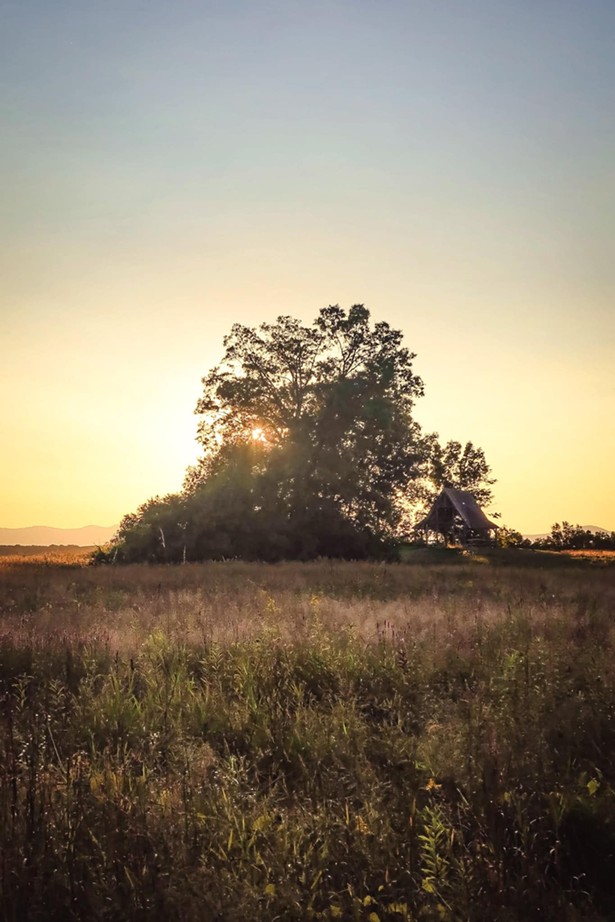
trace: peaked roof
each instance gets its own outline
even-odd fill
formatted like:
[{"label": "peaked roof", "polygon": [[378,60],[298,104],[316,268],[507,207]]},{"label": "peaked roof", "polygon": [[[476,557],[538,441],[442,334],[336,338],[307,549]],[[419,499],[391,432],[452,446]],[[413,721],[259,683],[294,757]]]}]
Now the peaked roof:
[{"label": "peaked roof", "polygon": [[467,527],[474,530],[483,530],[497,528],[496,524],[487,519],[472,493],[451,488],[444,488],[434,502],[430,511],[424,520],[419,523],[417,527],[428,528],[433,524],[437,524],[437,511],[448,499]]}]

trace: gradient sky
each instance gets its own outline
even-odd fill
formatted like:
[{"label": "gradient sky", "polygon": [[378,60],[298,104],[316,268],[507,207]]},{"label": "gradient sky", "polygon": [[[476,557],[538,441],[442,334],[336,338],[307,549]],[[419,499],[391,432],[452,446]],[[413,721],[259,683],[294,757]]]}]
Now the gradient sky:
[{"label": "gradient sky", "polygon": [[366,303],[374,316],[402,329],[428,391],[416,412],[425,429],[482,446],[498,480],[494,505],[507,524],[526,533],[542,532],[561,519],[615,529],[615,2],[603,0],[124,0],[0,0],[0,234],[0,526],[113,524],[150,496],[180,488],[185,467],[197,457],[195,407],[202,375],[222,357],[222,338],[234,321],[253,325],[287,312],[308,322],[326,304]]}]

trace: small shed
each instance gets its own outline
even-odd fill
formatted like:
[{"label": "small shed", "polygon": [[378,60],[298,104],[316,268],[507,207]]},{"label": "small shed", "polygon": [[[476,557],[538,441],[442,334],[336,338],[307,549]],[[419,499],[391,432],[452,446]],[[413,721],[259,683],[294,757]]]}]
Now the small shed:
[{"label": "small shed", "polygon": [[427,516],[415,527],[425,533],[432,532],[443,536],[446,543],[451,541],[463,544],[480,543],[491,543],[498,526],[487,518],[471,492],[445,487],[434,502]]}]

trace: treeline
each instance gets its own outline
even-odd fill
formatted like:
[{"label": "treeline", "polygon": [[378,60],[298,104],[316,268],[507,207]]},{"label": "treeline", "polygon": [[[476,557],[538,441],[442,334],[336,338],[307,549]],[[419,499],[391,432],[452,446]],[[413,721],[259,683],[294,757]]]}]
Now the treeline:
[{"label": "treeline", "polygon": [[565,520],[561,523],[554,523],[549,534],[536,539],[524,538],[520,532],[505,527],[499,528],[498,543],[504,547],[518,547],[548,550],[615,550],[615,531],[611,532],[604,530],[596,531],[577,524],[573,525]]},{"label": "treeline", "polygon": [[556,522],[552,527],[550,534],[544,538],[538,539],[533,543],[533,547],[555,550],[593,549],[600,550],[615,550],[615,531],[610,532],[604,531],[595,531],[563,521],[561,525]]}]

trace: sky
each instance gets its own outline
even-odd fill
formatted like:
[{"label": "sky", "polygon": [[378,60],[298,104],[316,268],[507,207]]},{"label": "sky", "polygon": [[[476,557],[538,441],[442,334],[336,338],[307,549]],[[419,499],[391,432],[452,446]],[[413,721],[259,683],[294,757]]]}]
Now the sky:
[{"label": "sky", "polygon": [[525,533],[547,532],[556,520],[615,529],[615,4],[608,0],[167,0],[0,0],[0,279],[0,527],[111,525],[151,496],[177,490],[198,453],[195,410],[202,376],[222,358],[224,336],[234,321],[253,326],[287,313],[309,323],[325,305],[365,303],[374,317],[402,330],[427,390],[415,413],[427,431],[483,447],[496,479],[494,506],[506,524]]}]

